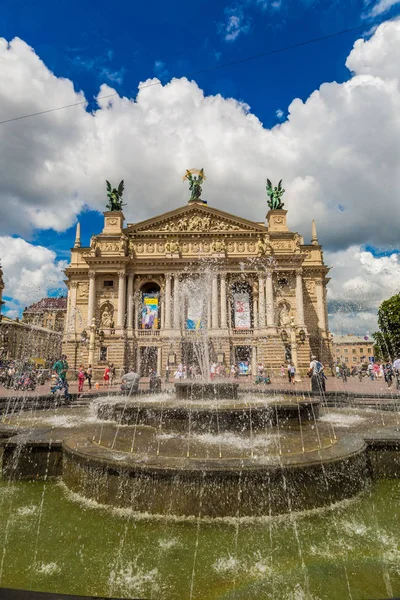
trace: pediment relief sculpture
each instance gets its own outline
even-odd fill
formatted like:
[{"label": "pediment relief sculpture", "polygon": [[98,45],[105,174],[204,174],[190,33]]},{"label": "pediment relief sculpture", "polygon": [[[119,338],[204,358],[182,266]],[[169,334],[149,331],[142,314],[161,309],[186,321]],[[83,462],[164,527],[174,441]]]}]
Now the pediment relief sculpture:
[{"label": "pediment relief sculpture", "polygon": [[239,231],[241,227],[227,221],[206,215],[193,215],[189,217],[184,216],[176,220],[172,220],[160,225],[154,225],[151,230],[170,232],[196,232],[219,231]]}]

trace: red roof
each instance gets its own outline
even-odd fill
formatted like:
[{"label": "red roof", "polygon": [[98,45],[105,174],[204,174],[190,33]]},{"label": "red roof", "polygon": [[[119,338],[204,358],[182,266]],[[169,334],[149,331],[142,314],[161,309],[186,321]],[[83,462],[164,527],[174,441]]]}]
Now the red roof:
[{"label": "red roof", "polygon": [[39,313],[44,311],[63,310],[67,309],[67,297],[46,297],[35,303],[26,308],[24,312],[31,313]]}]

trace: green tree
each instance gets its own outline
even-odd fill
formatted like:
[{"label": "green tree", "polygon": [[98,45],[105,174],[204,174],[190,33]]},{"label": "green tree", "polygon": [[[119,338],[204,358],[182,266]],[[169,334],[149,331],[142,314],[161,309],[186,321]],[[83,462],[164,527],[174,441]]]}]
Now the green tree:
[{"label": "green tree", "polygon": [[389,359],[393,360],[400,355],[400,294],[397,294],[382,302],[378,310],[378,322],[380,331],[373,334],[374,339],[383,359]]}]

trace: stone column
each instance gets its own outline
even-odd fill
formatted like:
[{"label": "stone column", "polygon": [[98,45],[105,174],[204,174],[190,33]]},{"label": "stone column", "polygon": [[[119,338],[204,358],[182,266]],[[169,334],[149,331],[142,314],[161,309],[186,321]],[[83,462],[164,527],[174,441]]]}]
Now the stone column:
[{"label": "stone column", "polygon": [[171,329],[171,273],[167,273],[165,277],[166,277],[165,293],[165,314],[164,329]]},{"label": "stone column", "polygon": [[220,293],[221,315],[221,329],[227,329],[227,305],[226,282],[226,274],[221,272],[220,279]]},{"label": "stone column", "polygon": [[265,286],[265,281],[264,277],[260,277],[259,280],[259,318],[258,320],[259,324],[259,328],[261,329],[265,328],[265,298],[264,294]]},{"label": "stone column", "polygon": [[158,347],[157,350],[157,375],[160,376],[161,376],[162,363],[162,351],[161,347]]},{"label": "stone column", "polygon": [[272,271],[267,271],[266,284],[266,304],[267,326],[275,326],[274,304],[273,287],[273,275]]},{"label": "stone column", "polygon": [[174,288],[173,311],[173,328],[179,331],[180,327],[180,319],[181,315],[180,306],[180,296],[179,275],[175,273],[174,278]]},{"label": "stone column", "polygon": [[218,276],[215,272],[212,276],[212,329],[218,329]]},{"label": "stone column", "polygon": [[95,306],[96,290],[95,271],[91,270],[89,272],[89,283],[88,306],[88,315],[87,324],[90,328],[95,312]]},{"label": "stone column", "polygon": [[67,323],[68,331],[75,334],[76,326],[76,311],[77,291],[78,283],[74,281],[70,282],[70,287],[68,295],[69,304],[68,309],[68,319]]},{"label": "stone column", "polygon": [[258,328],[258,301],[254,294],[253,295],[253,328]]},{"label": "stone column", "polygon": [[95,319],[93,318],[90,326],[89,333],[89,337],[88,358],[88,364],[92,365],[93,367],[94,362],[95,340],[95,330],[96,328],[95,323]]},{"label": "stone column", "polygon": [[133,290],[134,273],[129,273],[128,278],[128,289],[127,318],[127,325],[128,329],[132,329],[133,327],[133,315],[134,311]]},{"label": "stone column", "polygon": [[325,318],[324,295],[323,283],[321,279],[317,279],[315,282],[316,295],[317,299],[317,304],[318,324],[319,328],[324,331],[326,328]]},{"label": "stone column", "polygon": [[136,331],[139,327],[138,319],[140,304],[140,291],[137,291],[134,297],[134,306],[133,323],[133,327]]},{"label": "stone column", "polygon": [[256,346],[252,346],[251,366],[251,371],[252,369],[251,376],[253,379],[257,374],[257,348]]},{"label": "stone column", "polygon": [[119,281],[118,290],[118,308],[117,323],[117,327],[122,329],[124,327],[125,315],[125,294],[126,282],[125,271],[119,271],[118,274]]},{"label": "stone column", "polygon": [[304,309],[303,294],[303,290],[302,269],[298,269],[296,272],[296,298],[297,320],[297,326],[304,326]]}]

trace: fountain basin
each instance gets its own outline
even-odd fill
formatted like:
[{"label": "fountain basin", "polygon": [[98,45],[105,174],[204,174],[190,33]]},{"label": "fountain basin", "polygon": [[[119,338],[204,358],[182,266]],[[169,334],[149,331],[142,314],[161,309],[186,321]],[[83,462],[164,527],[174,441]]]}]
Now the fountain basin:
[{"label": "fountain basin", "polygon": [[354,495],[362,490],[368,480],[366,445],[362,437],[354,436],[341,440],[334,446],[320,452],[291,456],[275,456],[272,460],[264,462],[257,459],[221,459],[213,460],[179,457],[151,456],[114,452],[97,444],[64,440],[63,479],[69,489],[96,502],[156,515],[215,518],[275,515],[287,512],[321,507]]},{"label": "fountain basin", "polygon": [[263,430],[272,425],[283,425],[291,421],[301,424],[313,423],[319,416],[320,399],[300,399],[273,401],[239,401],[199,402],[188,401],[184,404],[181,400],[172,398],[165,400],[153,401],[137,398],[123,402],[108,401],[104,400],[99,403],[97,409],[97,418],[113,421],[126,425],[142,425],[158,427],[169,430],[185,431],[189,428],[193,431],[207,431],[211,433],[218,433],[222,431],[246,432]]},{"label": "fountain basin", "polygon": [[177,400],[200,400],[204,399],[217,400],[221,399],[230,400],[236,400],[238,396],[239,383],[223,382],[204,382],[184,381],[184,382],[175,382],[175,392]]}]

